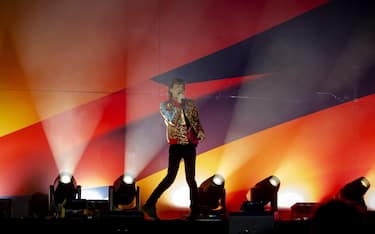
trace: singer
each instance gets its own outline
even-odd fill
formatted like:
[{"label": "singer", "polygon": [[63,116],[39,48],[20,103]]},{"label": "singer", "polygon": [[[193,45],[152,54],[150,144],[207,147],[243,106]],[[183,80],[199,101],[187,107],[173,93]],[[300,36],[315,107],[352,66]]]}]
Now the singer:
[{"label": "singer", "polygon": [[202,142],[206,136],[199,119],[198,110],[193,100],[185,98],[185,81],[179,78],[173,78],[168,87],[169,99],[160,104],[160,112],[166,126],[166,135],[169,146],[169,157],[167,174],[155,189],[142,207],[142,211],[153,220],[159,220],[156,209],[156,204],[159,197],[171,186],[175,179],[178,172],[180,162],[183,158],[185,165],[185,171],[186,179],[190,192],[190,213],[187,218],[191,220],[195,219],[199,213],[198,208],[198,190],[195,178],[196,148],[199,142]]}]

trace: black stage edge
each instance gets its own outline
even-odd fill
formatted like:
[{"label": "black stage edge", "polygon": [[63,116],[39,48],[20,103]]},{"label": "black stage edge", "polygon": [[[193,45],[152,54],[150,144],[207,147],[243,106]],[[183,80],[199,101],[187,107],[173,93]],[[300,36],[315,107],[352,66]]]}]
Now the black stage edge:
[{"label": "black stage edge", "polygon": [[97,219],[59,219],[53,220],[31,219],[9,219],[0,221],[1,233],[24,233],[25,231],[32,232],[68,233],[133,233],[159,233],[163,234],[174,233],[179,233],[183,234],[192,233],[228,233],[228,227],[227,222],[223,221],[220,222],[216,221],[211,222],[207,221],[196,221],[174,220],[162,220],[156,221],[127,218]]},{"label": "black stage edge", "polygon": [[[230,225],[230,220],[199,220],[191,221],[179,219],[154,221],[136,218],[126,217],[111,217],[95,219],[73,218],[54,219],[52,220],[33,218],[18,218],[0,219],[1,233],[35,232],[68,233],[138,233],[185,234],[211,233],[218,234],[234,234],[253,233],[264,234],[266,233],[311,234],[311,220],[298,220],[276,221],[272,224],[268,221],[258,217],[249,217],[243,216]],[[374,233],[375,229],[374,214],[366,227],[367,233]]]},{"label": "black stage edge", "polygon": [[246,228],[240,227],[230,230],[227,221],[216,221],[212,222],[208,221],[194,221],[172,220],[151,221],[147,220],[133,220],[129,219],[119,220],[81,220],[75,219],[47,220],[25,219],[0,220],[1,229],[1,233],[14,233],[28,231],[61,233],[59,232],[70,233],[88,233],[92,232],[107,233],[160,233],[164,234],[175,233],[208,233],[223,234],[234,233],[238,234],[247,233],[268,233],[311,234],[310,227],[310,221],[290,221],[276,222],[273,228],[264,231],[261,227],[257,227],[256,223]]}]

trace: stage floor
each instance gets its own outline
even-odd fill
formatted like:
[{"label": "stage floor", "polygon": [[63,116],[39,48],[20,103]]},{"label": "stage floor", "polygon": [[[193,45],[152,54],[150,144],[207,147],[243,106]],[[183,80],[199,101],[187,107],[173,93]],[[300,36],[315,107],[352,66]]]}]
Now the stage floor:
[{"label": "stage floor", "polygon": [[[215,221],[210,221],[206,220],[202,221],[168,220],[163,220],[155,221],[140,219],[124,218],[120,218],[100,219],[62,219],[50,220],[30,218],[24,219],[0,219],[1,233],[35,232],[40,233],[48,232],[53,233],[116,233],[139,234],[147,233],[178,234],[196,234],[200,233],[225,234],[255,233],[262,234],[271,233],[276,234],[280,233],[297,234],[311,234],[311,220],[277,221],[271,227],[269,223],[265,223],[261,221],[242,222],[240,221],[230,225],[229,220]],[[370,222],[367,228],[367,233],[374,233],[374,222]]]},{"label": "stage floor", "polygon": [[[130,233],[136,233],[137,234],[141,233],[186,234],[210,233],[215,234],[226,234],[230,233],[229,220],[219,221],[199,221],[171,220],[164,220],[156,221],[126,218],[97,219],[93,220],[71,219],[48,220],[28,218],[29,219],[4,219],[0,220],[1,229],[1,233],[13,233],[29,231],[27,232],[37,232],[68,233]],[[291,233],[308,234],[307,229],[308,225],[307,222],[299,223],[275,223],[275,225],[270,233]],[[265,233],[260,231],[253,232],[247,228],[242,230],[240,233]],[[237,234],[237,229],[243,227],[233,227]]]},{"label": "stage floor", "polygon": [[[254,233],[265,234],[265,233],[312,234],[311,229],[312,219],[292,220],[274,220],[273,218],[262,215],[251,215],[235,213],[230,215],[225,219],[213,219],[185,220],[181,218],[177,219],[165,219],[154,221],[146,219],[142,216],[122,215],[111,215],[98,218],[77,217],[55,218],[51,219],[45,218],[4,218],[0,219],[0,223],[1,233],[33,232],[72,233],[132,233],[140,234],[144,233],[183,234],[196,234],[200,233],[225,234]],[[369,212],[366,229],[370,233],[375,233],[375,216],[373,212]]]}]

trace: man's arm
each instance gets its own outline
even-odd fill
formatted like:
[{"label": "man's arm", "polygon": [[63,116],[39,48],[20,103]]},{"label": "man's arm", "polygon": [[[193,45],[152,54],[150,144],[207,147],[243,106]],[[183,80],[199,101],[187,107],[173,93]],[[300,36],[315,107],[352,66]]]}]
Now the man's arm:
[{"label": "man's arm", "polygon": [[192,100],[190,100],[186,102],[187,108],[186,108],[189,113],[188,114],[190,123],[197,135],[197,137],[199,141],[203,141],[206,137],[205,133],[201,124],[199,116],[198,109],[195,104]]}]

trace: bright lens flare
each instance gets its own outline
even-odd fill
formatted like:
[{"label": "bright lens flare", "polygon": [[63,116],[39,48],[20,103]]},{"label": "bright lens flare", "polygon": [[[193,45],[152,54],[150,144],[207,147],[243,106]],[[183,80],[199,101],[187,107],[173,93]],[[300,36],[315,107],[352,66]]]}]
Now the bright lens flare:
[{"label": "bright lens flare", "polygon": [[70,183],[71,181],[72,175],[68,173],[61,173],[60,177],[60,181],[65,184]]},{"label": "bright lens flare", "polygon": [[302,192],[295,189],[284,189],[283,191],[279,191],[278,198],[278,206],[282,208],[289,208],[297,202],[304,202],[306,201],[306,197],[305,196]]},{"label": "bright lens flare", "polygon": [[213,179],[213,181],[217,186],[218,184],[218,186],[223,184],[224,180],[224,178],[220,175],[215,175]]},{"label": "bright lens flare", "polygon": [[361,183],[364,187],[368,188],[370,186],[370,182],[365,178],[363,178],[361,179]]},{"label": "bright lens flare", "polygon": [[189,207],[190,202],[189,193],[189,188],[186,186],[182,186],[177,188],[173,191],[172,191],[170,195],[172,203],[177,207],[179,207],[184,208]]},{"label": "bright lens flare", "polygon": [[269,181],[274,187],[277,187],[280,183],[279,177],[278,179],[276,176],[272,176]]},{"label": "bright lens flare", "polygon": [[124,175],[123,179],[124,183],[128,184],[132,184],[134,182],[134,178],[132,176],[128,175]]}]

